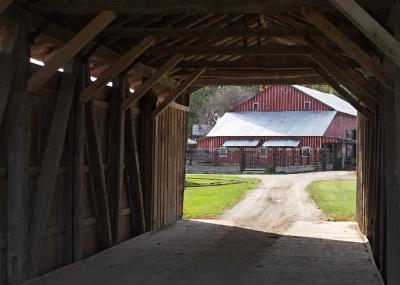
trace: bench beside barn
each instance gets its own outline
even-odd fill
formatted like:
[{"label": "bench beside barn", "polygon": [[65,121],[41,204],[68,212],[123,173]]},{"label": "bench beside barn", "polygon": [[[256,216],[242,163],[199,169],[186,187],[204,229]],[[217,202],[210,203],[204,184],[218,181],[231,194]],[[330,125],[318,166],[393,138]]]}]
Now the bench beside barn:
[{"label": "bench beside barn", "polygon": [[221,117],[211,131],[203,138],[198,140],[197,148],[208,153],[208,163],[215,165],[238,165],[243,169],[271,169],[277,171],[292,172],[319,169],[347,169],[355,167],[356,155],[355,149],[356,145],[356,121],[357,111],[348,103],[335,95],[296,85],[273,85],[255,96],[240,104]]}]

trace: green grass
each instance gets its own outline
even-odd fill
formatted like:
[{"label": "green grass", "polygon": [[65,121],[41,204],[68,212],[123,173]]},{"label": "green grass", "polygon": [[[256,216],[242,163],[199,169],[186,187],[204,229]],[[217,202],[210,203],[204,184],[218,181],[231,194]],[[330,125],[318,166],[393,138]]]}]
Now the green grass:
[{"label": "green grass", "polygon": [[226,210],[230,208],[244,197],[246,191],[253,189],[261,182],[258,179],[235,176],[226,176],[202,174],[188,174],[186,177],[186,186],[184,200],[184,218],[215,218],[220,215]]},{"label": "green grass", "polygon": [[355,219],[356,197],[356,182],[353,180],[328,180],[324,181],[316,181],[312,183],[307,187],[307,191],[320,209],[327,215],[330,220],[337,221],[351,221]]}]

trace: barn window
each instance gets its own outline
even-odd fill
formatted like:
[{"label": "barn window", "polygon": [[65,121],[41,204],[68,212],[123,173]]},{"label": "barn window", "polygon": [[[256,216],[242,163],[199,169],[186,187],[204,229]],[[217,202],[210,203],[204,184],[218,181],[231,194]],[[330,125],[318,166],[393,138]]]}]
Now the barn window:
[{"label": "barn window", "polygon": [[304,110],[310,110],[311,105],[310,101],[304,101]]},{"label": "barn window", "polygon": [[226,157],[228,153],[228,151],[227,147],[221,147],[218,149],[218,153],[220,157]]},{"label": "barn window", "polygon": [[310,148],[308,147],[302,147],[301,152],[302,150],[302,157],[309,157],[310,155]]},{"label": "barn window", "polygon": [[268,152],[268,148],[266,147],[260,147],[260,156],[265,157],[267,156]]},{"label": "barn window", "polygon": [[255,102],[254,101],[252,110],[254,111],[258,111],[259,109],[259,103],[257,102]]}]

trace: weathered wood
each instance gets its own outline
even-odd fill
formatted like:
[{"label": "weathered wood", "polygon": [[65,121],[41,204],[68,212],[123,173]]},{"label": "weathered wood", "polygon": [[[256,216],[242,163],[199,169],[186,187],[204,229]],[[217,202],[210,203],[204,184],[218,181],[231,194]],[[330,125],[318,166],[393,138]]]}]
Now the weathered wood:
[{"label": "weathered wood", "polygon": [[18,37],[19,31],[19,25],[11,25],[6,28],[5,34],[2,41],[2,47],[0,51],[0,65],[3,69],[0,75],[0,125],[1,125],[7,105],[13,80],[14,72],[16,67],[15,60],[15,44]]},{"label": "weathered wood", "polygon": [[37,91],[44,83],[48,81],[57,70],[62,67],[78,53],[83,48],[91,41],[107,26],[116,18],[116,14],[111,11],[103,11],[97,16],[85,27],[78,33],[64,46],[55,52],[55,53],[43,68],[39,69],[36,73],[32,75],[28,82],[28,91],[33,93]]},{"label": "weathered wood", "polygon": [[105,31],[105,35],[112,38],[130,38],[150,36],[169,38],[216,38],[218,39],[226,37],[286,37],[304,35],[316,35],[320,34],[319,30],[307,28],[308,29],[297,28],[275,28],[271,27],[267,28],[259,28],[254,28],[110,28]]},{"label": "weathered wood", "polygon": [[110,217],[105,176],[105,171],[103,163],[103,158],[97,126],[95,112],[95,106],[93,102],[91,102],[85,106],[86,122],[86,135],[88,146],[90,166],[90,172],[92,176],[95,199],[97,207],[97,219],[96,223],[99,230],[98,230],[100,241],[99,239],[100,244],[103,249],[110,247],[113,243]]},{"label": "weathered wood", "polygon": [[84,90],[81,94],[81,102],[86,102],[90,101],[93,96],[95,96],[96,92],[106,85],[110,81],[114,79],[119,74],[126,69],[144,52],[154,43],[154,38],[150,37],[147,37],[122,56],[108,69],[93,83]]},{"label": "weathered wood", "polygon": [[[148,66],[144,65],[145,64],[138,62],[140,63],[136,63],[133,67],[129,69],[128,73],[128,77],[134,77],[139,79],[144,78],[148,78],[155,74],[157,70]],[[167,76],[164,76],[157,81],[157,84],[159,84],[167,88],[176,88],[179,84],[179,82]]]},{"label": "weathered wood", "polygon": [[360,112],[365,116],[367,117],[371,116],[371,112],[351,95],[350,93],[340,86],[340,84],[333,78],[326,73],[321,67],[315,69],[320,76],[337,92],[346,100],[351,104]]},{"label": "weathered wood", "polygon": [[38,273],[44,237],[55,190],[55,187],[58,175],[58,170],[66,136],[70,113],[76,85],[78,70],[78,64],[72,61],[72,66],[68,66],[64,72],[54,112],[41,166],[40,174],[37,191],[35,192],[33,205],[32,218],[30,227],[29,261],[28,265],[30,277],[33,277]]},{"label": "weathered wood", "polygon": [[79,75],[77,89],[74,100],[74,139],[73,146],[74,144],[73,163],[73,198],[72,219],[73,243],[72,247],[73,259],[74,262],[79,261],[82,257],[81,225],[81,211],[82,201],[81,197],[82,193],[82,172],[84,161],[85,127],[85,106],[79,103],[80,91],[84,89],[89,81],[88,74],[88,66],[82,64]]},{"label": "weathered wood", "polygon": [[[146,223],[144,206],[144,202],[142,182],[142,177],[140,169],[140,165],[138,149],[138,144],[136,136],[136,128],[134,127],[133,120],[134,115],[131,109],[126,110],[126,118],[125,125],[126,123],[125,141],[126,163],[129,188],[129,192],[131,196],[131,202],[130,204],[132,216],[131,217],[133,224],[133,228],[137,235],[138,234],[146,232]],[[136,220],[140,224],[138,225],[136,224]],[[134,215],[137,214],[138,216]]]},{"label": "weathered wood", "polygon": [[[98,0],[87,0],[83,3],[77,3],[66,0],[42,0],[39,5],[34,5],[30,8],[42,13],[49,13],[56,11],[66,14],[78,14],[82,15],[89,14],[94,14],[104,10],[112,10],[121,15],[131,15],[144,14],[148,15],[161,14],[178,14],[182,13],[199,14],[234,14],[253,13],[257,14],[261,13],[278,12],[298,12],[302,6],[310,6],[315,7],[323,11],[329,11],[333,12],[334,8],[326,1],[302,0],[286,0],[288,1],[271,0],[267,2],[254,0],[250,0],[245,2],[238,0],[209,0],[200,2],[193,0],[182,2],[178,0],[166,0],[161,2],[156,0],[142,0],[133,2],[129,2],[121,0],[115,0],[111,2]],[[365,0],[360,0],[361,4],[368,5],[377,13],[385,13],[391,7],[386,3],[379,4],[373,1]]]},{"label": "weathered wood", "polygon": [[[350,68],[345,69],[338,65],[338,61],[325,47],[315,40],[311,38],[306,39],[310,46],[314,49],[314,53],[312,55],[316,63],[320,65],[323,69],[332,74],[338,81],[343,83],[351,92],[360,98],[360,100],[372,107],[372,104],[368,104],[368,101],[373,101],[377,103],[382,102],[382,95],[363,78],[352,69]],[[359,97],[363,95],[363,98]]]},{"label": "weathered wood", "polygon": [[354,0],[330,0],[331,3],[340,11],[356,26],[363,32],[365,36],[369,38],[380,50],[398,66],[400,67],[400,42],[389,33]]},{"label": "weathered wood", "polygon": [[288,46],[284,45],[278,46],[253,46],[249,47],[233,46],[214,46],[211,48],[208,46],[154,46],[148,50],[147,55],[152,56],[165,55],[172,54],[195,55],[306,55],[311,53],[311,49],[306,46]]},{"label": "weathered wood", "polygon": [[171,104],[177,98],[184,92],[185,92],[188,87],[198,78],[204,73],[205,69],[200,69],[189,76],[186,80],[181,83],[177,90],[172,91],[170,95],[162,101],[160,105],[159,104],[153,112],[152,111],[152,116],[155,117],[157,116]]},{"label": "weathered wood", "polygon": [[122,112],[120,107],[123,99],[128,91],[126,84],[126,79],[120,76],[119,80],[115,80],[113,88],[114,91],[111,98],[110,119],[110,130],[109,143],[110,149],[109,153],[111,158],[110,165],[110,169],[108,173],[110,177],[109,182],[109,194],[113,193],[113,200],[110,199],[110,207],[113,202],[111,214],[113,223],[113,238],[114,244],[120,243],[121,239],[120,233],[121,223],[121,209],[123,185],[124,161],[124,144],[125,116],[125,112]]},{"label": "weathered wood", "polygon": [[144,208],[145,212],[146,228],[147,231],[154,229],[153,227],[154,211],[153,203],[154,187],[153,181],[154,173],[154,152],[155,148],[154,125],[154,121],[151,116],[151,114],[155,107],[156,100],[156,96],[151,89],[143,98],[140,103],[141,111],[139,119],[140,121],[140,136],[139,153],[141,177],[143,192]]},{"label": "weathered wood", "polygon": [[278,79],[260,78],[256,79],[242,78],[226,78],[222,79],[218,78],[208,79],[203,79],[201,78],[196,80],[193,84],[195,86],[219,85],[247,85],[270,84],[321,84],[326,82],[319,76],[311,76],[313,77],[293,78]]},{"label": "weathered wood", "polygon": [[162,78],[167,75],[169,71],[175,67],[176,65],[183,57],[181,54],[177,54],[173,56],[172,56],[163,66],[147,80],[136,90],[135,91],[133,95],[126,98],[121,106],[122,110],[127,110],[127,109],[135,104],[141,98]]},{"label": "weathered wood", "polygon": [[313,8],[307,7],[303,7],[302,10],[303,15],[305,16],[307,20],[319,29],[330,39],[346,52],[347,55],[354,59],[364,68],[373,75],[386,87],[393,90],[393,87],[388,81],[384,74],[383,68],[380,64],[376,62],[365,52],[347,36],[341,31],[332,23],[327,19],[317,10]]},{"label": "weathered wood", "polygon": [[0,0],[0,15],[4,12],[9,5],[14,1],[12,0]]},{"label": "weathered wood", "polygon": [[7,276],[9,284],[20,284],[26,277],[26,267],[28,238],[27,240],[29,214],[28,203],[28,180],[29,148],[30,140],[29,131],[30,107],[31,99],[27,96],[26,89],[26,83],[29,76],[29,38],[26,27],[21,24],[16,41],[15,58],[15,72],[12,81],[11,90],[12,96],[10,96],[8,104],[9,123],[8,130],[8,174],[7,201],[8,205],[7,214],[8,218],[7,233]]}]

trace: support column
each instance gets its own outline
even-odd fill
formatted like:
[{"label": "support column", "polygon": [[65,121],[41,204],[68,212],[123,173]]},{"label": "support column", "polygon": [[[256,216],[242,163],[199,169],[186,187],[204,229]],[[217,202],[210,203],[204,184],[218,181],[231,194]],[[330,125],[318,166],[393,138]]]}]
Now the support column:
[{"label": "support column", "polygon": [[30,47],[29,36],[25,26],[20,24],[14,52],[15,56],[13,63],[15,66],[15,72],[11,81],[11,95],[8,101],[8,111],[9,117],[8,136],[8,217],[7,268],[8,284],[20,284],[25,278],[26,272],[27,250],[28,196],[28,192],[29,138],[30,97],[26,91],[27,81],[29,77],[29,67]]},{"label": "support column", "polygon": [[154,160],[154,121],[151,115],[155,108],[156,102],[156,96],[153,90],[150,90],[142,99],[140,105],[141,105],[140,122],[140,154],[141,170],[144,201],[145,217],[147,229],[149,231],[153,229],[153,189],[154,191],[153,182]]}]

